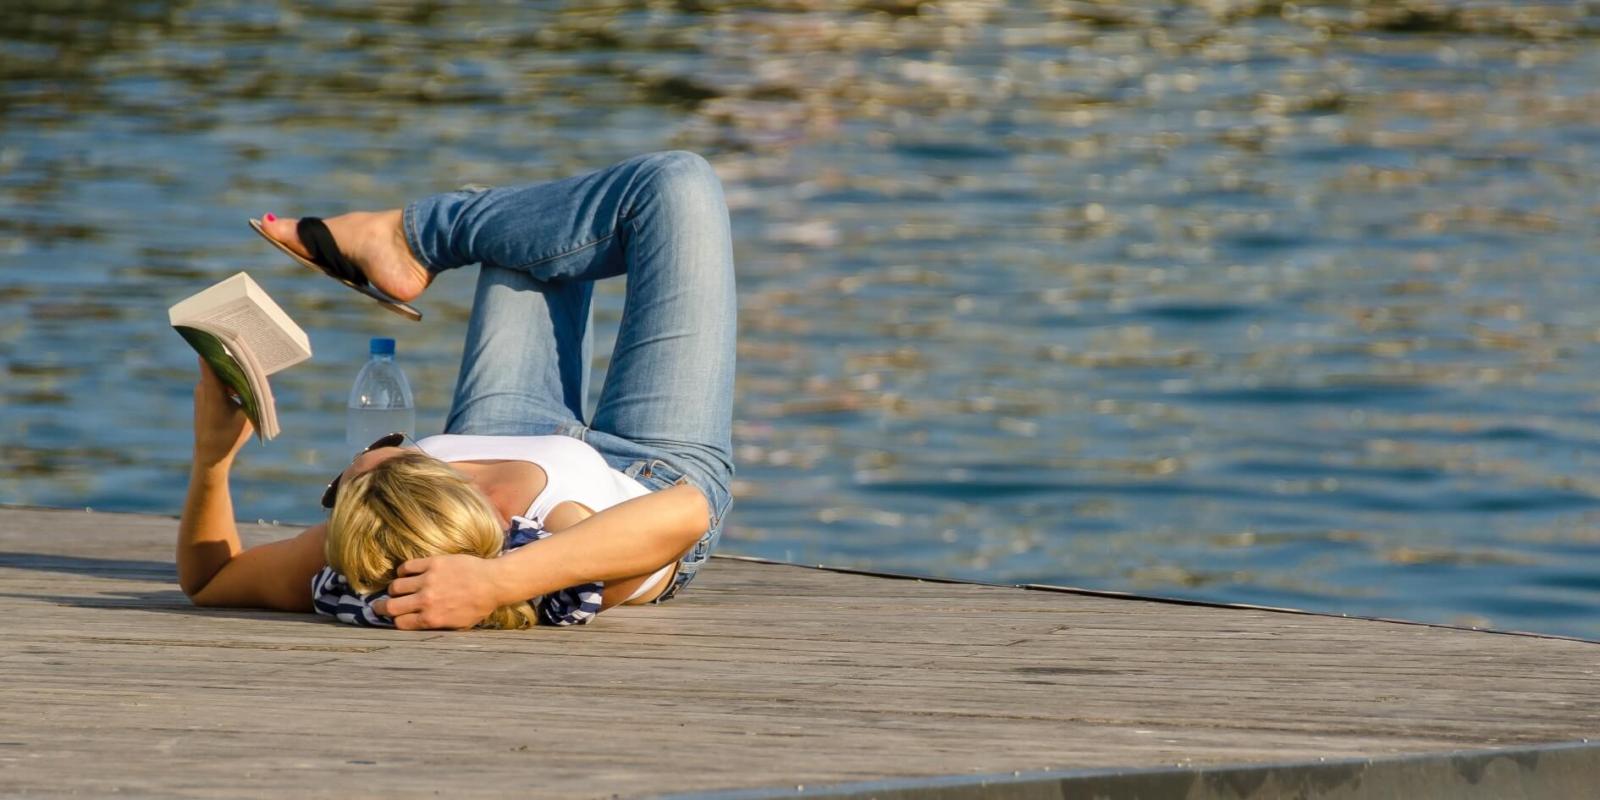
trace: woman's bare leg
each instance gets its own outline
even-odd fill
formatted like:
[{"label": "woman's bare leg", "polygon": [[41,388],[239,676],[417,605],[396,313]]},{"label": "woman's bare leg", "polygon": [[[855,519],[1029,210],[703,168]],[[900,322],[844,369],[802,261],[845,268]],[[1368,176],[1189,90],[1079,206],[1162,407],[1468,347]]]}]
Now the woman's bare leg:
[{"label": "woman's bare leg", "polygon": [[[323,219],[326,225],[345,256],[360,267],[372,285],[397,300],[408,302],[420,296],[432,281],[433,276],[418,260],[406,244],[402,226],[402,211],[398,209],[376,212],[356,212]],[[263,219],[263,228],[267,234],[304,257],[310,258],[296,231],[297,219],[276,217],[270,213]]]}]

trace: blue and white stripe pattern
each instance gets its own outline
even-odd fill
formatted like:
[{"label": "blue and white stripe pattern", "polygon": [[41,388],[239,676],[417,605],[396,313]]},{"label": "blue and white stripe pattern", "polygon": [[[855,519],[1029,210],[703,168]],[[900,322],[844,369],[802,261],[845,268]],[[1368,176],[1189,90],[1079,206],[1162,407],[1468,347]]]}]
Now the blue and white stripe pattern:
[{"label": "blue and white stripe pattern", "polygon": [[[326,566],[314,576],[311,587],[315,612],[345,623],[366,627],[394,628],[393,619],[375,612],[373,604],[389,596],[386,591],[363,594],[353,591],[345,577],[330,566]],[[567,588],[530,600],[541,622],[548,625],[565,626],[586,624],[594,619],[601,609],[603,585],[596,582]],[[525,517],[512,517],[512,528],[507,531],[502,555],[530,543],[546,538],[552,534]]]},{"label": "blue and white stripe pattern", "polygon": [[311,580],[314,610],[319,614],[333,617],[341,622],[366,627],[394,628],[392,619],[377,613],[372,607],[374,603],[388,596],[386,591],[362,595],[353,591],[344,576],[327,565]]},{"label": "blue and white stripe pattern", "polygon": [[[594,619],[601,609],[603,583],[593,582],[559,590],[530,601],[542,622],[549,625],[565,626],[586,624]],[[513,516],[503,549],[502,555],[533,542],[544,539],[552,535],[532,521],[520,516]]]}]

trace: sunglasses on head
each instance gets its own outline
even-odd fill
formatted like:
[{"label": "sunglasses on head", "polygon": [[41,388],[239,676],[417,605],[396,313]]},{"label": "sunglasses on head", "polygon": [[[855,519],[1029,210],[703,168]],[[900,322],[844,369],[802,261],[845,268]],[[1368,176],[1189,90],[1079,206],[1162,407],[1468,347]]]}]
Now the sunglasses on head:
[{"label": "sunglasses on head", "polygon": [[[406,433],[400,432],[393,432],[374,441],[357,454],[352,460],[377,449],[400,446],[408,437]],[[333,509],[343,473],[341,470],[328,484],[321,498],[321,506],[325,509]]]}]

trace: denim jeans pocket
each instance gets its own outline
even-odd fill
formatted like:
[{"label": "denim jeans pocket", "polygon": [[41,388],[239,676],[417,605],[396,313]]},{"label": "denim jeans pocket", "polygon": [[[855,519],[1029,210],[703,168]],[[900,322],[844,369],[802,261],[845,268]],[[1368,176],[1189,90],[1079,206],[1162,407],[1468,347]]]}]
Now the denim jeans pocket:
[{"label": "denim jeans pocket", "polygon": [[623,473],[653,491],[658,491],[687,480],[682,471],[662,459],[643,459],[631,463]]}]

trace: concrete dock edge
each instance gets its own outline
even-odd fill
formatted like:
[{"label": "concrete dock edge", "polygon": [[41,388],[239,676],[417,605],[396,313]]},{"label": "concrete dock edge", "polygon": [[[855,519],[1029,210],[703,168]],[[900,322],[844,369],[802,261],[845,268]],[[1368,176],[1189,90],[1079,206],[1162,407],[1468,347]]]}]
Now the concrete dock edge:
[{"label": "concrete dock edge", "polygon": [[1236,765],[1210,765],[1136,769],[1084,769],[973,776],[949,776],[660,796],[660,800],[904,800],[1052,800],[1059,799],[1134,800],[1266,800],[1286,797],[1325,800],[1364,798],[1404,798],[1408,800],[1503,800],[1592,797],[1600,788],[1600,743],[1580,742],[1556,745],[1498,750],[1473,750],[1400,757]]}]

